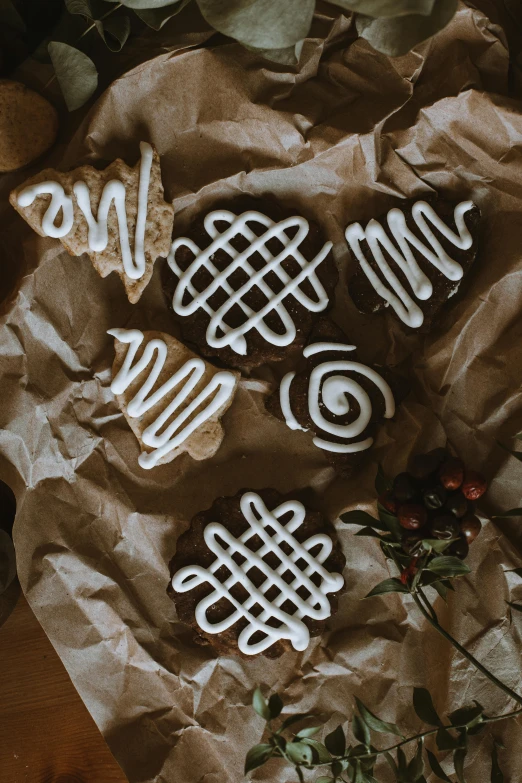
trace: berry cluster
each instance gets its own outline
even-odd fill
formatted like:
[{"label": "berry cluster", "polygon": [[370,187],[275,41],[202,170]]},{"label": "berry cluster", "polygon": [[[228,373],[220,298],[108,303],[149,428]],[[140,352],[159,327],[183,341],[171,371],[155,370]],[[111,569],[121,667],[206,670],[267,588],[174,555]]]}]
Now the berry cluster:
[{"label": "berry cluster", "polygon": [[474,503],[487,491],[487,481],[480,473],[466,468],[462,460],[450,455],[446,449],[438,448],[426,454],[416,455],[412,460],[410,471],[398,474],[394,479],[392,488],[379,497],[380,504],[390,513],[396,516],[404,531],[401,548],[414,559],[424,551],[422,541],[426,539],[446,540],[450,542],[444,553],[463,559],[468,555],[469,547],[481,530],[481,522],[474,512]]}]

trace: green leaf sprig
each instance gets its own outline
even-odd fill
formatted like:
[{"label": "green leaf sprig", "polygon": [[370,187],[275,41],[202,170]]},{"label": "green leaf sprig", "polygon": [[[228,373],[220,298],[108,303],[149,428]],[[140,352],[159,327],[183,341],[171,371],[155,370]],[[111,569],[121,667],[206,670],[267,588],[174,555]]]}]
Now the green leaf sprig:
[{"label": "green leaf sprig", "polygon": [[[304,781],[304,770],[317,770],[321,772],[314,783],[377,783],[374,773],[375,764],[381,758],[388,763],[398,783],[426,783],[425,772],[427,767],[441,780],[454,783],[443,769],[434,751],[425,748],[425,740],[431,737],[438,752],[451,751],[457,783],[467,783],[465,766],[469,737],[481,732],[487,724],[518,717],[522,714],[522,707],[511,712],[495,716],[487,716],[478,702],[455,711],[448,716],[448,722],[444,723],[435,709],[431,695],[426,688],[414,688],[412,701],[415,714],[427,727],[407,738],[396,724],[383,719],[371,712],[359,698],[355,699],[355,710],[351,722],[351,737],[340,723],[320,741],[316,736],[322,729],[317,725],[301,728],[296,732],[290,728],[315,718],[309,714],[292,714],[282,720],[277,729],[273,722],[282,715],[283,703],[279,695],[273,693],[267,701],[258,687],[254,692],[252,702],[254,709],[265,721],[266,741],[252,747],[247,754],[245,764],[245,775],[272,759],[282,759],[294,767],[300,783]],[[504,783],[498,756],[498,744],[494,743],[492,749],[491,783]],[[398,737],[399,741],[379,748],[374,745],[374,734],[380,734]],[[408,759],[407,748],[411,744],[414,748]]]},{"label": "green leaf sprig", "polygon": [[[85,28],[81,34],[59,40],[47,40],[48,50],[54,69],[52,80],[57,79],[69,110],[73,111],[83,105],[94,93],[98,84],[98,69],[83,47],[87,35],[98,34],[110,50],[116,53],[125,45],[131,33],[131,19],[133,15],[154,30],[158,30],[191,3],[197,4],[201,14],[211,27],[270,60],[287,65],[296,64],[303,41],[309,35],[317,0],[63,0],[65,13],[84,20]],[[393,57],[402,55],[446,26],[456,12],[457,0],[329,0],[332,4],[355,16],[356,27],[360,35],[376,50]],[[14,29],[23,29],[24,23],[17,9],[22,0],[0,0],[0,22],[5,21]]]}]

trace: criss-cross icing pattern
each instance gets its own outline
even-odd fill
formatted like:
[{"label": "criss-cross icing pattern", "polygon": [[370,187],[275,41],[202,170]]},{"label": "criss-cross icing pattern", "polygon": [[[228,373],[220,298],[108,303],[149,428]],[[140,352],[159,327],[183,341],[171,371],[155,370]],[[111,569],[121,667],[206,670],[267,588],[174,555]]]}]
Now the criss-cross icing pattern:
[{"label": "criss-cross icing pattern", "polygon": [[[144,246],[148,204],[148,196],[153,158],[153,151],[151,145],[145,142],[140,142],[141,157],[138,193],[137,213],[134,240],[134,259],[130,246],[127,218],[126,187],[120,180],[110,180],[104,187],[100,199],[96,220],[92,214],[90,190],[84,181],[79,180],[74,183],[73,190],[79,208],[83,214],[88,226],[88,243],[90,251],[103,252],[108,245],[108,213],[113,202],[116,210],[123,266],[126,275],[131,279],[138,279],[143,276],[146,266]],[[72,229],[74,222],[74,210],[73,197],[66,195],[62,185],[54,181],[43,181],[25,188],[18,194],[18,206],[29,207],[37,197],[44,194],[51,195],[51,201],[42,219],[41,227],[44,235],[55,238],[65,237]],[[61,223],[57,225],[55,221],[61,211]]]},{"label": "criss-cross icing pattern", "polygon": [[[181,387],[171,401],[146,428],[141,435],[142,442],[155,450],[141,453],[138,460],[141,467],[146,469],[154,467],[162,457],[181,445],[195,430],[206,422],[229,400],[236,386],[236,379],[233,373],[225,371],[216,372],[208,383],[194,397],[194,392],[206,372],[205,360],[195,357],[185,362],[156,391],[152,391],[167,360],[168,349],[165,341],[155,338],[148,342],[139,360],[132,366],[138,350],[144,339],[144,334],[138,330],[112,329],[107,332],[121,342],[130,344],[123,364],[111,383],[111,389],[116,396],[122,393],[154,362],[140,388],[127,406],[128,416],[138,418],[158,404],[176,388]],[[153,362],[154,352],[157,358]]]},{"label": "criss-cross icing pattern", "polygon": [[[369,437],[362,440],[356,440],[364,431],[370,422],[372,414],[372,405],[369,395],[355,379],[337,373],[355,372],[366,377],[380,390],[385,402],[385,418],[392,418],[395,412],[395,403],[391,389],[384,379],[373,369],[357,362],[344,360],[328,360],[317,366],[311,372],[308,391],[308,404],[310,416],[317,429],[341,439],[345,442],[335,441],[316,436],[313,441],[317,447],[337,453],[351,453],[363,451],[372,446],[373,438]],[[290,429],[307,431],[297,421],[292,411],[290,396],[291,385],[296,373],[291,371],[285,375],[280,384],[280,404],[287,425]],[[355,350],[355,346],[336,343],[318,342],[307,346],[303,352],[305,357],[332,351],[347,352]],[[358,403],[359,414],[353,422],[346,424],[335,422],[335,417],[343,417],[351,411],[350,396]],[[327,419],[323,414],[324,408],[331,416]]]},{"label": "criss-cross icing pattern", "polygon": [[[174,241],[168,259],[169,265],[179,279],[173,298],[173,309],[178,315],[188,316],[202,308],[210,317],[205,337],[209,346],[217,348],[228,346],[240,355],[247,355],[246,333],[255,328],[267,342],[277,346],[288,346],[296,338],[296,328],[291,315],[282,301],[290,295],[311,312],[320,312],[328,306],[328,296],[315,271],[328,254],[333,244],[327,241],[315,259],[308,261],[298,249],[309,232],[309,224],[304,218],[296,216],[285,219],[277,223],[257,211],[248,211],[238,216],[228,210],[211,211],[205,218],[204,226],[212,241],[207,250],[202,250],[189,238],[179,238]],[[256,311],[243,299],[255,286],[267,302]],[[186,270],[181,269],[176,260],[176,252],[183,247],[188,248],[195,257]],[[225,320],[232,307],[239,307],[244,315],[244,323],[233,328]],[[203,291],[198,291],[194,283],[194,276],[203,269],[212,276],[212,280]],[[236,291],[228,280],[238,268],[249,277]],[[230,264],[220,271],[214,263],[213,255],[218,251],[224,251],[230,258]],[[283,267],[283,262],[290,258],[295,259],[302,269],[293,278]],[[217,291],[225,292],[227,299],[216,311],[208,301]],[[284,331],[275,331],[266,323],[266,316],[276,312]],[[282,286],[276,293],[265,279],[269,272],[276,273]],[[250,243],[246,249],[239,251],[231,243],[239,235]],[[270,239],[277,239],[283,248],[275,255],[267,248]],[[249,260],[254,254],[259,254],[266,264],[256,270]],[[311,285],[316,298],[310,298],[300,286],[307,279]],[[253,223],[265,229],[259,237],[251,227]],[[229,225],[222,233],[216,226],[219,221]],[[291,239],[285,231],[296,228],[297,232]]]},{"label": "criss-cross icing pattern", "polygon": [[[454,218],[458,233],[453,232],[437,214],[431,205],[424,201],[417,201],[412,208],[412,218],[426,241],[421,241],[407,226],[404,212],[397,208],[390,210],[387,216],[388,227],[396,243],[392,242],[382,225],[375,219],[369,221],[364,230],[359,222],[351,225],[345,231],[347,241],[362,270],[379,296],[392,307],[400,319],[411,328],[418,328],[424,322],[424,313],[407,291],[387,261],[381,249],[385,250],[406,278],[415,298],[422,301],[430,299],[433,292],[432,283],[419,266],[412,252],[413,247],[450,281],[460,281],[463,275],[463,268],[447,254],[429,226],[427,220],[448,241],[458,249],[467,250],[472,247],[473,238],[465,222],[465,214],[475,206],[472,201],[461,202],[455,207]],[[364,254],[361,244],[365,239],[380,272],[389,285],[385,285]]]},{"label": "criss-cross icing pattern", "polygon": [[[306,649],[311,635],[302,618],[323,620],[330,616],[331,610],[327,595],[343,588],[344,580],[341,574],[328,572],[322,565],[332,552],[332,539],[327,534],[315,534],[303,543],[298,542],[293,534],[303,523],[307,511],[299,501],[286,501],[270,512],[260,496],[253,492],[245,492],[239,504],[249,527],[237,539],[220,523],[212,522],[204,528],[204,538],[206,545],[217,558],[209,568],[196,565],[185,566],[173,575],[172,584],[175,591],[183,593],[207,583],[214,589],[197,604],[195,612],[196,622],[203,631],[211,634],[222,633],[240,620],[246,619],[249,623],[239,634],[238,642],[239,650],[246,654],[261,653],[277,641],[287,639],[299,651]],[[221,599],[226,599],[231,607],[230,614],[218,622],[209,622],[207,615],[209,608]],[[260,571],[266,577],[258,587],[253,583],[249,575],[253,568]],[[230,589],[239,584],[247,591],[247,597],[242,601],[233,596]],[[254,553],[247,544],[255,535],[263,542]],[[222,583],[215,575],[224,565],[230,574]],[[268,565],[265,558],[270,555],[275,555],[279,564],[275,566]],[[277,595],[269,600],[266,595],[271,588],[276,588]],[[285,602],[290,602],[295,609],[282,608]],[[284,525],[279,520],[286,515],[291,516]],[[288,584],[283,577],[290,572],[292,578]],[[313,556],[311,550],[318,550]]]}]

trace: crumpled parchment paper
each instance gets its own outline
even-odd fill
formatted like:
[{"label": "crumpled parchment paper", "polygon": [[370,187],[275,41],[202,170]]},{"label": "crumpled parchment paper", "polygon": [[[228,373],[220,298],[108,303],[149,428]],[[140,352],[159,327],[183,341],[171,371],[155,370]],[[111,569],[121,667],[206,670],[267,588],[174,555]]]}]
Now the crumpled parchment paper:
[{"label": "crumpled parchment paper", "polygon": [[[301,653],[289,653],[276,662],[219,657],[190,643],[191,633],[177,621],[167,594],[167,563],[193,514],[243,487],[296,491],[335,520],[344,508],[372,508],[377,461],[391,474],[404,468],[409,452],[450,442],[469,463],[494,478],[486,506],[491,510],[520,505],[521,466],[495,444],[522,430],[522,175],[520,102],[508,96],[508,54],[503,30],[477,10],[462,5],[449,28],[402,59],[389,60],[355,37],[350,20],[325,5],[303,47],[299,70],[275,65],[221,38],[205,47],[165,53],[125,74],[110,86],[54,161],[65,168],[88,161],[103,165],[120,155],[131,165],[138,159],[140,139],[151,141],[161,154],[164,186],[176,209],[175,233],[182,233],[196,214],[226,196],[268,194],[316,216],[332,241],[341,276],[334,315],[366,360],[399,364],[412,378],[412,390],[394,420],[383,426],[366,470],[349,482],[337,480],[308,435],[293,432],[263,412],[263,395],[281,370],[266,368],[243,384],[224,420],[226,439],[214,458],[199,464],[186,456],[149,472],[137,466],[138,445],[109,389],[113,346],[106,330],[114,326],[178,331],[161,298],[158,269],[138,306],[129,305],[118,277],[99,278],[87,258],[70,258],[55,240],[37,238],[12,211],[2,209],[3,231],[19,243],[9,256],[25,274],[0,323],[0,477],[13,487],[19,503],[14,535],[22,588],[111,749],[132,783],[218,783],[241,779],[245,753],[260,738],[263,722],[249,706],[255,685],[283,693],[289,711],[312,712],[330,720],[330,728],[353,711],[353,695],[360,695],[371,709],[412,733],[419,728],[411,706],[412,686],[428,686],[441,714],[478,698],[491,712],[507,710],[507,700],[430,629],[408,601],[393,595],[364,601],[360,599],[389,572],[377,545],[336,521],[346,558],[346,591],[328,634]],[[342,232],[349,221],[371,218],[405,198],[433,192],[476,200],[485,216],[482,251],[466,288],[430,337],[406,336],[390,316],[368,317],[357,314],[344,289],[349,262]],[[505,600],[516,594],[515,578],[503,571],[521,563],[518,520],[487,524],[467,560],[474,571],[438,610],[448,629],[502,680],[520,691],[520,621],[508,622]],[[501,756],[507,780],[522,777],[522,725],[512,722],[494,730],[511,750]],[[474,737],[466,764],[471,782],[489,779],[490,738]],[[293,781],[292,769],[274,761],[254,774],[257,780]],[[29,175],[22,171],[8,181],[11,188]],[[379,766],[377,776],[385,782],[389,773]]]}]

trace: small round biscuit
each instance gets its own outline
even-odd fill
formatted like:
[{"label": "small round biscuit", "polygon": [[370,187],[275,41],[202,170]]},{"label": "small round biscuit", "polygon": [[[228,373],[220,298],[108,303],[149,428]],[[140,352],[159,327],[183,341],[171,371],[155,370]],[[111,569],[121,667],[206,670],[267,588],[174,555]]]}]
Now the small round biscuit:
[{"label": "small round biscuit", "polygon": [[50,148],[56,139],[58,128],[58,116],[56,110],[45,98],[21,83],[9,80],[0,80],[0,172],[7,172],[19,169],[34,161]]}]

